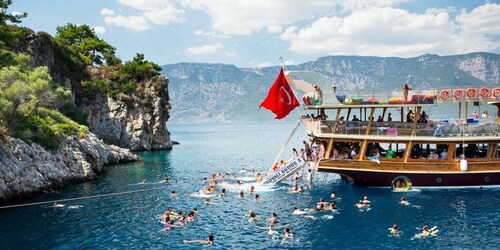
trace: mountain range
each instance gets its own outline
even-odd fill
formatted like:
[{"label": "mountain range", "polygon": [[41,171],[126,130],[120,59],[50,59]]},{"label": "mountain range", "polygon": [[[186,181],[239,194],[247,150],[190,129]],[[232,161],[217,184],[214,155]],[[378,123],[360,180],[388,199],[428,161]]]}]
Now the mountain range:
[{"label": "mountain range", "polygon": [[[407,83],[415,89],[440,89],[453,86],[454,87],[496,87],[500,86],[500,55],[489,53],[479,52],[461,55],[442,56],[427,54],[412,58],[354,56],[329,56],[318,58],[317,60],[296,65],[287,65],[285,70],[296,71],[306,71],[300,75],[303,79],[320,85],[326,93],[333,92],[331,86],[335,85],[338,91],[347,93],[354,92],[399,91],[403,84]],[[162,74],[169,78],[169,93],[171,106],[169,122],[175,123],[253,121],[273,120],[274,116],[269,110],[259,109],[260,103],[264,100],[279,71],[279,66],[256,68],[239,68],[233,65],[221,64],[193,63],[164,64]],[[300,100],[303,93],[296,89],[297,96]],[[310,74],[306,72],[314,72],[320,74]]]}]

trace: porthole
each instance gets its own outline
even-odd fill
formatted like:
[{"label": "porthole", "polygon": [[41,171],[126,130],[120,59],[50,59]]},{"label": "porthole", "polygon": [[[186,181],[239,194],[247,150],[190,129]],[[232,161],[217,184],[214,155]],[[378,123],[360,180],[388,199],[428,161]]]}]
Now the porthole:
[{"label": "porthole", "polygon": [[488,183],[490,180],[490,178],[489,177],[485,177],[484,180],[484,182]]},{"label": "porthole", "polygon": [[436,178],[436,183],[441,183],[442,181],[442,179],[440,178]]}]

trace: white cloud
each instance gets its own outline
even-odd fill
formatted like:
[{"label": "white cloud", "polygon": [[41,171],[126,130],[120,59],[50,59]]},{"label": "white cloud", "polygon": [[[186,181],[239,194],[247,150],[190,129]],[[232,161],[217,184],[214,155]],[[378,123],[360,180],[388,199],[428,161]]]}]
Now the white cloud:
[{"label": "white cloud", "polygon": [[461,14],[457,16],[456,20],[462,27],[461,32],[469,34],[485,34],[500,35],[500,4],[486,4],[476,8],[469,13],[462,12]]},{"label": "white cloud", "polygon": [[246,0],[180,0],[184,7],[196,9],[204,11],[211,17],[213,24],[213,29],[228,35],[249,35],[266,28],[269,33],[277,32],[279,26],[291,25],[297,22],[331,14],[339,7],[344,10],[351,10],[361,8],[374,7],[382,7],[391,6],[396,3],[408,1],[406,0],[329,0],[311,0],[307,1],[299,0],[254,0],[250,1]]},{"label": "white cloud", "polygon": [[106,16],[114,16],[115,14],[116,13],[112,10],[107,8],[103,8],[100,12],[101,15]]},{"label": "white cloud", "polygon": [[329,1],[321,0],[310,1],[294,0],[275,0],[271,1],[265,0],[255,0],[251,1],[245,0],[213,0],[209,1],[199,0],[181,0],[183,6],[204,11],[211,17],[213,24],[213,29],[225,34],[248,35],[258,31],[269,26],[280,26],[290,24],[303,19],[312,18],[318,13],[324,13],[325,9],[327,10],[333,5]]},{"label": "white cloud", "polygon": [[150,28],[150,26],[147,22],[144,17],[140,16],[130,16],[126,17],[121,15],[116,15],[118,16],[106,16],[104,20],[106,24],[111,24],[124,27],[131,29],[135,31],[141,31],[146,30]]},{"label": "white cloud", "polygon": [[218,43],[214,44],[206,45],[204,45],[196,47],[191,47],[187,49],[186,48],[186,53],[190,55],[201,55],[212,54],[217,52],[223,47],[222,44]]},{"label": "white cloud", "polygon": [[[281,37],[285,41],[289,42],[289,50],[304,54],[334,54],[384,56],[415,56],[426,53],[450,54],[477,51],[490,50],[495,47],[499,48],[499,43],[490,41],[484,36],[478,36],[477,32],[483,34],[487,33],[496,35],[500,34],[500,16],[492,13],[500,13],[498,5],[492,4],[487,4],[473,10],[469,13],[464,13],[457,17],[457,23],[449,17],[449,9],[430,9],[422,14],[412,13],[406,10],[389,7],[382,8],[376,7],[365,9],[356,10],[344,17],[322,17],[316,20],[306,27],[300,28],[293,26],[287,28]],[[474,30],[476,36],[466,35],[470,30]]]},{"label": "white cloud", "polygon": [[185,14],[184,10],[177,8],[172,1],[168,0],[118,0],[119,3],[138,11],[136,15],[129,16],[117,15],[114,10],[105,8],[101,10],[100,14],[105,16],[105,22],[108,24],[112,24],[125,27],[137,31],[147,30],[153,26],[150,25],[167,25],[171,23],[182,23],[185,19],[184,14]]},{"label": "white cloud", "polygon": [[283,31],[283,27],[278,25],[273,25],[275,26],[268,26],[267,29],[268,33],[272,33],[270,34],[277,33],[281,33]]},{"label": "white cloud", "polygon": [[213,31],[205,31],[207,32],[200,30],[195,30],[193,34],[197,36],[207,36],[219,38],[225,38],[229,37],[227,35],[219,34]]},{"label": "white cloud", "polygon": [[238,53],[230,52],[226,52],[223,54],[227,57],[232,58],[238,56]]},{"label": "white cloud", "polygon": [[93,28],[95,33],[100,34],[104,34],[106,33],[106,29],[104,27],[100,26],[97,26]]}]

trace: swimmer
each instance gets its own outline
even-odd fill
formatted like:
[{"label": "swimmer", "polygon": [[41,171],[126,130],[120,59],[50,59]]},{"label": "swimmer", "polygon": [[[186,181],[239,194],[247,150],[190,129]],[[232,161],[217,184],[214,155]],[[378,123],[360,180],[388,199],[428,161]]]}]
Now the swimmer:
[{"label": "swimmer", "polygon": [[259,194],[256,194],[255,196],[255,200],[259,200],[260,198]]},{"label": "swimmer", "polygon": [[239,193],[240,197],[244,197],[244,192],[242,191],[240,191],[240,195]]},{"label": "swimmer", "polygon": [[245,168],[241,168],[240,173],[245,173],[246,172]]},{"label": "swimmer", "polygon": [[364,203],[361,199],[359,202],[354,205],[357,206],[360,210],[365,208],[369,208],[370,205],[366,203]]},{"label": "swimmer", "polygon": [[428,225],[424,225],[422,229],[422,232],[418,234],[416,234],[414,238],[421,238],[431,236],[437,236],[437,234],[439,231],[438,229],[437,231],[437,226],[433,226],[435,227],[429,229]]},{"label": "swimmer", "polygon": [[145,179],[144,179],[139,183],[142,184],[147,184],[147,180]]},{"label": "swimmer", "polygon": [[183,226],[185,224],[186,220],[185,216],[183,216],[182,211],[179,211],[179,217],[176,223],[177,224],[181,226]]},{"label": "swimmer", "polygon": [[236,184],[238,186],[244,185],[242,184],[244,183],[240,180],[238,180]]},{"label": "swimmer", "polygon": [[80,205],[72,205],[67,207],[70,209],[78,209],[84,206]]},{"label": "swimmer", "polygon": [[271,224],[275,224],[278,223],[278,219],[277,214],[273,212],[271,216],[271,217],[268,218],[268,220]]},{"label": "swimmer", "polygon": [[202,183],[201,181],[202,184],[208,182],[207,178],[205,178],[207,177],[203,178]]},{"label": "swimmer", "polygon": [[220,194],[221,196],[225,196],[226,194],[226,190],[227,189],[223,188]]},{"label": "swimmer", "polygon": [[254,222],[258,220],[258,218],[255,212],[252,211],[254,210],[249,210],[248,214],[249,218],[248,222],[249,221],[250,222]]},{"label": "swimmer", "polygon": [[371,202],[369,201],[367,196],[364,196],[364,198],[362,202],[364,204],[371,204]]},{"label": "swimmer", "polygon": [[165,183],[169,182],[169,178],[164,178],[161,182],[161,183]]},{"label": "swimmer", "polygon": [[175,227],[175,224],[173,220],[169,220],[168,222],[163,223],[163,227],[165,227],[161,230],[164,231],[168,231]]},{"label": "swimmer", "polygon": [[390,232],[391,235],[400,235],[402,232],[398,230],[398,225],[396,224],[392,224],[394,225],[390,228],[388,228]]},{"label": "swimmer", "polygon": [[410,205],[409,201],[404,197],[401,197],[400,202],[401,205],[405,205],[406,206]]},{"label": "swimmer", "polygon": [[292,211],[292,214],[295,215],[302,215],[307,214],[307,212],[303,211],[302,211],[296,207],[294,207]]},{"label": "swimmer", "polygon": [[184,243],[199,243],[203,245],[204,246],[208,246],[213,245],[214,241],[214,236],[211,234],[209,234],[207,240],[183,240]]},{"label": "swimmer", "polygon": [[188,214],[187,218],[186,219],[187,222],[191,222],[194,221],[195,217],[193,210],[192,212],[191,210]]},{"label": "swimmer", "polygon": [[285,226],[284,229],[284,233],[285,239],[288,238],[293,238],[293,233],[291,232],[289,227],[287,226]]},{"label": "swimmer", "polygon": [[332,191],[331,193],[331,197],[332,199],[336,199],[336,191]]},{"label": "swimmer", "polygon": [[297,184],[295,184],[294,187],[289,189],[289,193],[300,193],[301,191],[299,187],[298,188]]},{"label": "swimmer", "polygon": [[58,203],[54,203],[52,207],[59,208],[65,207],[65,205],[63,204]]},{"label": "swimmer", "polygon": [[336,202],[329,202],[331,203],[327,205],[323,208],[326,210],[332,210],[332,211],[337,209]]},{"label": "swimmer", "polygon": [[251,186],[249,191],[250,193],[254,193],[255,191],[255,187],[253,186]]},{"label": "swimmer", "polygon": [[208,204],[213,204],[211,205],[216,204],[218,203],[211,202],[209,197],[206,197],[205,200],[205,204],[210,205]]},{"label": "swimmer", "polygon": [[306,218],[313,219],[313,220],[316,219],[314,216],[310,215],[305,211],[302,211],[296,207],[294,207],[292,213],[292,215],[298,215]]},{"label": "swimmer", "polygon": [[258,172],[255,176],[255,181],[259,183],[260,182],[262,182],[262,175],[259,173]]},{"label": "swimmer", "polygon": [[197,207],[194,207],[192,211],[194,214],[198,214],[198,211]]},{"label": "swimmer", "polygon": [[175,197],[177,195],[176,191],[171,191],[170,194],[171,197]]}]

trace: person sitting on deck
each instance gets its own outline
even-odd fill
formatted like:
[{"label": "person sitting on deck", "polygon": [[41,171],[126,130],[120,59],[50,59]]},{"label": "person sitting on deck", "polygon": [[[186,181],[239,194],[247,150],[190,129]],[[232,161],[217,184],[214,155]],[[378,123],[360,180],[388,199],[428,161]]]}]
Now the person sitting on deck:
[{"label": "person sitting on deck", "polygon": [[353,115],[352,121],[360,121],[359,118],[356,117],[356,115]]}]

